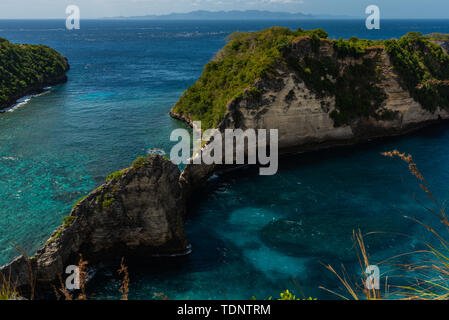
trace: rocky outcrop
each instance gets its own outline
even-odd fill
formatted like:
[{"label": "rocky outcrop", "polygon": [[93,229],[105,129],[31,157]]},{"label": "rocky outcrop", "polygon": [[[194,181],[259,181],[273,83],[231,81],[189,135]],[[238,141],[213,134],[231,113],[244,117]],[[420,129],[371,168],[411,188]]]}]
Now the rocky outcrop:
[{"label": "rocky outcrop", "polygon": [[[221,132],[228,128],[278,129],[279,135],[279,145],[280,153],[308,151],[335,146],[353,144],[376,138],[403,134],[421,128],[434,122],[449,118],[449,111],[440,107],[432,111],[427,110],[413,98],[396,71],[384,46],[368,47],[360,57],[346,56],[340,58],[333,41],[321,39],[318,52],[314,46],[314,40],[309,37],[299,37],[293,41],[292,48],[285,60],[302,61],[312,58],[322,62],[335,61],[339,67],[340,76],[349,67],[364,64],[368,59],[376,62],[377,81],[373,85],[383,93],[384,99],[375,114],[356,118],[343,125],[336,125],[335,119],[331,116],[333,111],[338,109],[336,95],[320,93],[309,86],[296,69],[287,64],[279,63],[275,69],[276,77],[257,79],[253,85],[245,90],[243,94],[231,99],[226,106],[226,113],[218,128]],[[182,175],[185,181],[189,181],[191,186],[196,186],[207,178],[216,170],[216,166],[198,165],[187,165]],[[178,113],[174,107],[169,114],[190,124],[191,120],[185,113]],[[260,95],[256,98],[249,92],[255,88]],[[389,114],[393,116],[382,118],[380,114]],[[331,82],[335,83],[335,78],[330,78]],[[323,76],[322,81],[326,80]]]},{"label": "rocky outcrop", "polygon": [[[6,108],[6,110],[18,102],[16,101],[26,96],[31,95],[42,93],[46,87],[52,86],[60,84],[66,83],[68,79],[67,75],[65,73],[57,77],[46,79],[40,83],[31,86],[25,89],[18,94],[10,98],[4,103],[0,107],[0,113],[4,112]],[[67,71],[69,70],[69,66],[67,62]]]},{"label": "rocky outcrop", "polygon": [[0,44],[2,48],[0,52],[0,68],[3,74],[0,80],[0,112],[4,112],[9,107],[17,102],[17,100],[25,96],[43,92],[46,87],[66,82],[67,78],[66,73],[70,68],[67,58],[63,57],[60,53],[53,49],[44,45],[14,44],[5,39],[0,38]]},{"label": "rocky outcrop", "polygon": [[433,40],[434,43],[442,47],[446,53],[449,53],[449,40]]},{"label": "rocky outcrop", "polygon": [[[361,64],[368,58],[376,57],[380,69],[379,80],[376,85],[385,92],[386,98],[382,105],[382,109],[398,114],[394,119],[380,120],[374,117],[362,117],[352,121],[348,125],[336,126],[330,114],[336,107],[336,101],[335,96],[321,96],[310,89],[294,70],[288,69],[277,69],[279,75],[274,82],[261,80],[254,85],[262,92],[261,98],[257,101],[245,99],[229,103],[229,112],[234,115],[226,120],[228,125],[243,128],[279,129],[279,145],[280,149],[288,150],[293,149],[301,151],[321,148],[326,146],[353,143],[378,137],[400,134],[421,126],[432,121],[449,118],[449,113],[445,110],[439,109],[434,112],[427,111],[411,97],[409,91],[404,88],[399,77],[393,70],[389,57],[382,48],[368,49],[365,55],[357,59],[350,57],[339,60],[342,66]],[[298,59],[314,55],[310,39],[304,37],[295,43],[291,55]],[[327,57],[335,57],[334,45],[329,41],[322,41],[317,59],[323,60]]]},{"label": "rocky outcrop", "polygon": [[[186,209],[185,197],[179,182],[180,170],[172,163],[159,155],[152,155],[135,162],[132,167],[110,175],[107,182],[76,204],[70,215],[64,219],[64,223],[52,235],[45,245],[30,261],[31,266],[38,290],[47,288],[58,279],[68,265],[77,263],[80,254],[92,264],[109,257],[116,257],[136,255],[143,257],[155,254],[184,254],[188,249],[188,244],[184,234],[184,220]],[[0,272],[17,284],[20,289],[27,290],[30,280],[29,266],[25,257],[19,257],[10,264],[1,268]]]}]

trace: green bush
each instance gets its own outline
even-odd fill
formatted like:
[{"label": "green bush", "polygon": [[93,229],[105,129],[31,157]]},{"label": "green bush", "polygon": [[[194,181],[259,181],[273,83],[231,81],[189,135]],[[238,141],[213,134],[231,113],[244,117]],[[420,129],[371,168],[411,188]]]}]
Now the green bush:
[{"label": "green bush", "polygon": [[[293,301],[306,300],[318,300],[315,298],[311,298],[311,297],[304,299],[297,299],[296,296],[289,292],[289,290],[286,290],[280,294],[280,298],[276,300],[289,300]],[[251,300],[258,300],[254,297],[252,297]],[[273,298],[271,297],[269,297],[268,300],[273,300]]]},{"label": "green bush", "polygon": [[126,171],[126,169],[125,169],[115,172],[112,173],[107,176],[106,180],[107,182],[112,180],[120,178]]},{"label": "green bush", "polygon": [[55,235],[50,238],[47,242],[46,244],[49,245],[51,244],[62,235],[62,230],[58,230],[55,234]]},{"label": "green bush", "polygon": [[337,57],[316,57],[308,56],[303,59],[297,60],[293,58],[289,59],[288,63],[293,69],[297,71],[300,78],[304,80],[306,86],[320,98],[327,96],[335,96],[336,104],[336,109],[329,113],[336,127],[348,124],[353,120],[362,117],[377,116],[376,110],[380,108],[383,102],[387,98],[385,92],[377,86],[379,71],[377,67],[377,57],[373,58],[363,58],[363,63],[351,65],[344,67],[338,59],[341,55],[357,55],[365,51],[357,51],[349,48],[356,48],[350,45],[345,46],[352,41],[344,41],[340,39],[333,44],[341,49],[339,54],[337,50]]},{"label": "green bush", "polygon": [[70,226],[73,222],[75,219],[75,217],[73,216],[67,216],[63,218],[63,227],[66,228]]}]

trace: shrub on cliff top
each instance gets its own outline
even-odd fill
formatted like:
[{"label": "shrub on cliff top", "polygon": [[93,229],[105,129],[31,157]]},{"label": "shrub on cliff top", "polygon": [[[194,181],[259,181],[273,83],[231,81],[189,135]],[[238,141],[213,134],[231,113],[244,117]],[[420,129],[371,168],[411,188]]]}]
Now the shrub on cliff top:
[{"label": "shrub on cliff top", "polygon": [[404,85],[409,91],[412,97],[422,105],[426,109],[430,111],[435,111],[438,106],[449,109],[449,55],[445,53],[443,49],[430,41],[420,33],[416,32],[412,32],[398,40],[389,40],[385,41],[386,50],[390,56],[395,71],[400,75]]},{"label": "shrub on cliff top", "polygon": [[200,79],[184,93],[174,108],[174,112],[186,115],[192,120],[202,120],[202,130],[218,126],[226,112],[226,105],[232,99],[240,95],[259,78],[275,76],[275,66],[291,48],[293,39],[299,36],[308,36],[319,41],[320,38],[327,38],[327,33],[321,29],[308,31],[300,29],[293,31],[287,28],[279,27],[273,27],[262,31],[247,33],[237,32],[229,36],[229,41],[213,60],[206,65]]}]

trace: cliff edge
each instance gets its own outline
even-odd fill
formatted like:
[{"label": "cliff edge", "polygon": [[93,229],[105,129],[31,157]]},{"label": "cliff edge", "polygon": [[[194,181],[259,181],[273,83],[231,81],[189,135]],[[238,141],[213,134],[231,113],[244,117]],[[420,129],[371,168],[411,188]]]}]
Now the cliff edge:
[{"label": "cliff edge", "polygon": [[20,98],[27,95],[41,92],[45,87],[62,83],[67,81],[66,73],[70,67],[67,59],[55,50],[49,47],[42,45],[14,44],[3,38],[0,38],[0,111],[12,105]]},{"label": "cliff edge", "polygon": [[[59,275],[63,275],[67,266],[73,264],[77,266],[80,254],[90,262],[95,263],[109,257],[137,255],[143,257],[155,254],[184,254],[188,249],[188,243],[184,234],[185,198],[178,181],[180,174],[178,167],[161,156],[152,155],[147,157],[139,157],[130,168],[111,174],[106,183],[75,204],[70,215],[64,219],[63,223],[52,235],[44,247],[37,252],[30,260],[36,291],[48,290],[52,284],[57,283]],[[26,257],[22,256],[17,258],[10,264],[0,268],[0,272],[13,282],[21,292],[27,291],[30,283],[30,272]]]},{"label": "cliff edge", "polygon": [[[171,116],[191,124],[195,121],[202,121],[202,129],[217,128],[222,131],[227,128],[279,129],[279,152],[304,151],[340,145],[351,144],[375,138],[403,134],[437,121],[449,118],[449,57],[446,52],[449,42],[446,35],[425,35],[415,32],[410,33],[400,39],[372,41],[353,38],[346,40],[328,40],[326,32],[320,29],[308,31],[300,29],[293,31],[286,28],[274,27],[259,32],[237,33],[231,36],[227,44],[205,68],[199,80],[185,92],[170,112]],[[189,164],[182,174],[188,184],[196,185],[207,178],[215,168]]]}]

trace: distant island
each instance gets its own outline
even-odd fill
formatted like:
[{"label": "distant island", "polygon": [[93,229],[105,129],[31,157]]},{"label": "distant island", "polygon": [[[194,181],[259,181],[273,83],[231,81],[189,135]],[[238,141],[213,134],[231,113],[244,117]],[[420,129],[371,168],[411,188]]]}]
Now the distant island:
[{"label": "distant island", "polygon": [[236,11],[238,10],[228,11],[211,11],[199,10],[186,13],[174,13],[163,15],[154,15],[134,16],[126,17],[122,16],[118,17],[110,17],[105,19],[131,19],[154,20],[293,20],[316,19],[357,19],[358,17],[330,15],[315,15],[300,13],[278,12],[256,10]]},{"label": "distant island", "polygon": [[65,82],[67,81],[66,71],[70,68],[67,59],[53,49],[44,45],[13,44],[4,38],[0,38],[0,112],[4,109],[12,105],[20,98],[30,94],[41,92],[45,87]]}]

